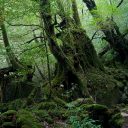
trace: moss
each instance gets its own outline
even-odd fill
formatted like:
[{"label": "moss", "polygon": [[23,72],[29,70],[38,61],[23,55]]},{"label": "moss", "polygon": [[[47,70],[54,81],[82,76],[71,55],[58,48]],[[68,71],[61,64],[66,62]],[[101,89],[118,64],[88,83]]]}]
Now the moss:
[{"label": "moss", "polygon": [[42,102],[38,104],[37,109],[42,109],[46,110],[53,109],[57,107],[57,104],[54,102]]},{"label": "moss", "polygon": [[24,108],[26,103],[26,100],[24,99],[17,99],[8,103],[8,109],[18,110]]},{"label": "moss", "polygon": [[1,115],[4,116],[15,115],[16,113],[16,111],[14,110],[9,110],[5,112]]},{"label": "moss", "polygon": [[31,128],[31,126],[24,124],[26,125],[22,125],[21,128]]},{"label": "moss", "polygon": [[106,128],[110,127],[109,123],[110,115],[108,113],[108,107],[104,106],[106,105],[94,104],[88,104],[90,105],[85,104],[83,105],[80,106],[80,107],[83,111],[87,111],[88,114],[90,118],[94,120],[99,121],[100,124],[105,128]]},{"label": "moss", "polygon": [[93,104],[94,102],[92,98],[80,98],[76,99],[76,100],[71,102],[67,104],[67,107],[71,108],[72,107],[78,107],[82,105],[83,104]]},{"label": "moss", "polygon": [[66,105],[67,103],[63,100],[58,97],[56,97],[55,96],[54,101],[57,105],[62,107],[66,107]]},{"label": "moss", "polygon": [[118,86],[117,85],[117,81],[110,75],[106,74],[103,72],[95,70],[89,70],[91,71],[87,72],[86,77],[87,75],[87,86],[89,90],[89,91],[96,103],[103,104],[108,105],[106,106],[111,106],[119,102],[121,98],[121,94]]},{"label": "moss", "polygon": [[2,125],[2,127],[7,128],[5,127],[10,128],[15,126],[13,122],[4,122]]},{"label": "moss", "polygon": [[88,110],[92,110],[103,111],[107,111],[108,108],[104,105],[96,104],[89,104],[91,105],[87,104],[84,104],[80,106],[81,109]]},{"label": "moss", "polygon": [[32,112],[40,119],[49,123],[53,123],[53,120],[49,114],[48,111],[44,110],[36,110]]},{"label": "moss", "polygon": [[7,84],[6,87],[6,89],[4,93],[5,93],[4,98],[4,102],[6,102],[14,100],[20,98],[24,98],[28,97],[34,87],[34,85],[31,81],[31,83],[27,82],[22,79],[24,77],[20,76],[20,78],[16,78],[18,77],[14,78],[14,77],[11,79],[10,80]]},{"label": "moss", "polygon": [[108,118],[108,114],[107,111],[108,113],[108,108],[104,105],[96,104],[92,104],[90,105],[82,105],[81,108],[82,110],[86,110],[91,118],[98,120],[99,120],[100,116],[103,118],[104,121],[104,117],[107,118]]},{"label": "moss", "polygon": [[32,128],[42,128],[42,127],[39,121],[35,115],[33,113],[26,110],[19,110],[16,116],[17,116],[17,122],[21,127]]},{"label": "moss", "polygon": [[121,115],[122,114],[118,113],[114,115],[113,115],[111,119],[110,120],[110,124],[115,127],[117,128],[121,128],[124,122],[124,120]]},{"label": "moss", "polygon": [[66,111],[66,109],[60,108],[54,108],[56,109],[51,109],[48,111],[49,115],[53,118],[63,118],[63,115]]},{"label": "moss", "polygon": [[79,107],[83,110],[88,112],[90,118],[91,118],[95,120],[99,120],[103,127],[108,128],[108,127],[112,127],[121,128],[123,123],[124,122],[120,112],[118,108],[116,107],[115,109],[115,107],[110,109],[104,105],[97,104],[93,104],[89,105],[86,104],[82,105]]}]

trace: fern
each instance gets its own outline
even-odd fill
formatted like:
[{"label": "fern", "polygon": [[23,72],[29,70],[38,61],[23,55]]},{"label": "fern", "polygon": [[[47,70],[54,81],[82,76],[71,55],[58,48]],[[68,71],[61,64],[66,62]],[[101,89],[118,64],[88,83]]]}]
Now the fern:
[{"label": "fern", "polygon": [[86,117],[82,120],[80,121],[77,116],[71,116],[70,119],[70,121],[72,128],[101,128],[101,126],[99,125],[94,124],[97,123],[95,121],[87,117]]}]

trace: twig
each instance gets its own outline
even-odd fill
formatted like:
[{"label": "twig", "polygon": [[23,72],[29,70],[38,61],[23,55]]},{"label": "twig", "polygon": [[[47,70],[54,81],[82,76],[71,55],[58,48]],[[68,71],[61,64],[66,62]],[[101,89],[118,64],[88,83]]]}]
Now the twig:
[{"label": "twig", "polygon": [[125,0],[121,0],[117,6],[118,9],[122,4],[124,1]]}]

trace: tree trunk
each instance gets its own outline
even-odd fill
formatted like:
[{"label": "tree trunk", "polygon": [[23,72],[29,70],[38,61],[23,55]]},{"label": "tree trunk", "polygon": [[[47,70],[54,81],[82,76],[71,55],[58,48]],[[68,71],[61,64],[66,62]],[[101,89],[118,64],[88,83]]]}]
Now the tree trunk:
[{"label": "tree trunk", "polygon": [[[65,85],[65,89],[71,89],[72,87],[72,83],[74,83],[78,85],[77,90],[80,96],[81,94],[81,96],[85,95],[85,92],[82,91],[86,89],[86,95],[90,96],[86,87],[85,73],[88,69],[93,67],[99,69],[103,69],[103,67],[100,63],[95,50],[91,42],[91,41],[86,34],[86,33],[83,29],[77,28],[74,29],[70,28],[70,32],[67,34],[66,34],[68,31],[67,27],[61,34],[61,39],[64,44],[63,47],[59,47],[57,43],[56,36],[54,31],[54,27],[52,24],[52,17],[50,13],[50,2],[47,0],[46,1],[42,0],[41,1],[41,8],[43,8],[41,11],[41,15],[43,20],[46,33],[48,40],[49,46],[51,51],[57,60],[59,64],[59,68],[60,68],[56,75],[55,79],[53,80],[53,84],[59,84],[57,85],[63,84]],[[57,78],[59,78],[61,77],[60,81],[57,81],[58,83],[55,82]],[[62,65],[63,63],[63,67]]]},{"label": "tree trunk", "polygon": [[104,33],[105,37],[104,39],[107,41],[108,41],[108,42],[113,49],[117,52],[119,56],[121,61],[123,62],[128,60],[128,40],[124,38],[123,34],[121,34],[120,30],[119,32],[119,27],[117,25],[113,20],[111,17],[111,19],[107,19],[107,25],[102,21],[102,17],[99,16],[96,12],[97,8],[96,4],[94,0],[83,0],[83,1],[86,5],[90,12],[94,18],[95,19],[101,19],[100,23],[99,21],[97,22],[98,26],[100,26],[102,32]]},{"label": "tree trunk", "polygon": [[[105,95],[107,94],[105,93],[110,94],[110,92],[114,90],[115,84],[111,78],[108,79],[109,76],[104,74],[104,68],[100,62],[95,50],[90,39],[89,38],[86,34],[85,30],[84,30],[72,22],[72,20],[70,21],[71,17],[66,17],[68,22],[67,26],[61,31],[60,36],[58,39],[62,41],[63,45],[61,46],[57,45],[57,38],[54,31],[54,26],[52,22],[52,17],[50,8],[50,4],[49,0],[40,0],[41,13],[41,17],[43,21],[44,28],[47,36],[48,42],[49,47],[52,53],[55,57],[58,63],[58,68],[56,72],[55,78],[52,81],[52,90],[54,94],[55,95],[53,96],[58,95],[63,97],[67,91],[71,93],[70,98],[72,99],[85,96],[89,97],[94,96],[92,97],[96,99],[96,101],[101,100],[104,102],[111,102],[108,98],[113,100],[110,95]],[[61,85],[65,86],[63,87],[65,88],[61,89],[60,88]],[[61,15],[62,20],[63,20],[63,16]],[[60,93],[63,89],[64,92]],[[99,94],[100,93],[102,95],[97,95],[97,93]],[[62,8],[63,7],[63,6],[59,4]],[[110,86],[112,87],[107,87]],[[115,94],[114,97],[115,99]],[[104,95],[104,100],[103,98]]]},{"label": "tree trunk", "polygon": [[11,64],[14,70],[21,68],[22,66],[19,61],[15,56],[13,52],[9,43],[9,42],[6,29],[4,23],[2,23],[1,27],[0,25],[1,29],[3,38],[4,45],[6,49],[7,54]]}]

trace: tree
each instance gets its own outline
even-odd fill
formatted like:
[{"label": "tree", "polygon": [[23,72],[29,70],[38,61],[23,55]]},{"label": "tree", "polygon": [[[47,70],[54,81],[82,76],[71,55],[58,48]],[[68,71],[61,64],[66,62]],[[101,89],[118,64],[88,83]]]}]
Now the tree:
[{"label": "tree", "polygon": [[[97,12],[97,7],[95,1],[96,0],[83,0],[83,1],[86,5],[94,19],[97,21],[97,25],[99,26],[101,30],[104,34],[105,35],[104,39],[110,44],[111,48],[113,48],[118,54],[121,61],[124,62],[128,60],[128,41],[120,31],[118,26],[114,20],[114,18],[113,17],[109,18],[106,20],[107,24],[102,21],[102,17],[100,17],[100,16]],[[118,8],[122,2],[116,7]],[[96,19],[100,19],[100,23],[98,20]],[[107,46],[105,50],[109,48]]]},{"label": "tree", "polygon": [[7,55],[10,61],[11,65],[13,67],[13,71],[14,70],[21,68],[22,66],[19,61],[16,57],[11,48],[8,37],[5,25],[4,20],[5,22],[4,9],[5,9],[4,6],[4,2],[3,2],[1,7],[0,8],[1,9],[0,14],[0,20],[1,18],[0,22],[0,26],[2,34],[3,40],[4,45],[7,53]]},{"label": "tree", "polygon": [[[59,0],[56,1],[59,9],[60,10],[58,14],[61,18],[62,22],[65,23],[61,29],[61,31],[59,34],[59,38],[56,34],[54,30],[54,25],[52,22],[52,18],[53,16],[51,10],[51,5],[50,0],[40,0],[41,15],[42,21],[43,19],[44,28],[43,28],[45,31],[47,36],[48,42],[49,47],[52,53],[55,57],[58,63],[58,67],[57,72],[55,77],[52,81],[52,89],[54,90],[58,88],[62,84],[64,85],[64,89],[67,90],[71,90],[73,87],[74,89],[72,96],[74,98],[84,96],[90,97],[91,96],[87,86],[89,85],[89,81],[93,81],[91,77],[91,75],[97,73],[96,78],[98,78],[98,72],[103,72],[100,74],[104,74],[104,68],[100,62],[95,50],[93,46],[91,41],[87,35],[85,30],[77,25],[77,22],[74,22],[76,16],[73,16],[74,20],[68,14],[67,16],[65,12],[61,1]],[[107,79],[108,75],[107,77],[101,75],[99,79],[103,79],[107,80],[107,84],[102,88],[105,88],[105,86],[109,86],[109,84],[113,85],[113,87],[115,86],[114,82],[112,80],[108,81]],[[61,46],[58,45],[57,40],[61,40],[63,45]],[[92,70],[97,71],[94,73],[92,73]],[[101,82],[99,82],[97,86],[99,86]],[[74,11],[73,14],[77,14]],[[75,9],[72,10],[75,11]],[[76,9],[76,4],[75,7]]]}]

